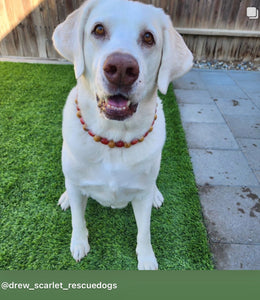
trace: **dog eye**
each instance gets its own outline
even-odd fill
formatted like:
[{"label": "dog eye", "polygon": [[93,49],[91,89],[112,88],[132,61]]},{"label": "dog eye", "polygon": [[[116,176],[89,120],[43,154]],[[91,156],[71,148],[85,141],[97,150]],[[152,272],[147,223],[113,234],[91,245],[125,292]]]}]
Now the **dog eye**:
[{"label": "dog eye", "polygon": [[97,24],[94,29],[93,32],[97,37],[104,37],[106,33],[104,26],[101,24]]},{"label": "dog eye", "polygon": [[143,36],[143,41],[146,45],[153,46],[151,45],[155,44],[154,38],[152,34],[153,33],[147,32],[145,32]]}]

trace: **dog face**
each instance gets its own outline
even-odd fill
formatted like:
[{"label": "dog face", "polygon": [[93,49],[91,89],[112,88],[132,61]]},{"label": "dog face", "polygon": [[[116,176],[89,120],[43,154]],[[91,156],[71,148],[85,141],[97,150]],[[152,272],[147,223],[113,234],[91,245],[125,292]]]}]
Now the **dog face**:
[{"label": "dog face", "polygon": [[103,1],[99,0],[90,0],[69,16],[65,21],[56,28],[53,39],[56,49],[66,58],[74,63],[76,79],[84,75],[88,87],[103,117],[114,120],[122,121],[131,117],[137,110],[139,104],[143,101],[148,101],[156,91],[157,86],[162,93],[166,93],[169,82],[187,72],[192,65],[192,56],[181,37],[174,29],[168,16],[161,10],[152,6],[124,0]]},{"label": "dog face", "polygon": [[119,10],[116,14],[111,10],[109,1],[103,1],[103,4],[96,7],[92,10],[85,27],[84,43],[84,51],[86,66],[86,77],[95,78],[95,82],[92,85],[92,91],[96,94],[96,98],[101,112],[106,118],[119,120],[123,120],[130,117],[135,113],[140,102],[150,98],[155,91],[157,76],[160,64],[162,53],[162,27],[157,20],[162,12],[152,7],[141,6],[127,1],[115,1],[115,6]]}]

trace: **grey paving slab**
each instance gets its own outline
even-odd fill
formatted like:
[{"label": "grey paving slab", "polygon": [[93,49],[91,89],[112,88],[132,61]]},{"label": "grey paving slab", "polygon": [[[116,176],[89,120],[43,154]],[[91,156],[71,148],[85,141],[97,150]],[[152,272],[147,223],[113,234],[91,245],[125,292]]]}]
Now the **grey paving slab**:
[{"label": "grey paving slab", "polygon": [[250,138],[259,139],[260,137],[260,116],[256,115],[252,115],[252,116],[248,115],[244,116],[236,115],[226,115],[225,118],[233,134],[236,138]]},{"label": "grey paving slab", "polygon": [[240,97],[232,97],[230,98],[218,98],[215,102],[218,107],[223,114],[226,115],[252,115],[259,116],[259,120],[260,118],[260,111],[258,107],[249,99],[243,99]]},{"label": "grey paving slab", "polygon": [[225,123],[183,123],[184,131],[185,129],[187,143],[189,148],[220,149],[239,149],[239,147],[231,132],[228,127]]},{"label": "grey paving slab", "polygon": [[204,90],[197,90],[195,91],[193,90],[175,89],[174,92],[176,96],[178,104],[179,103],[198,104],[212,104],[213,102],[213,100],[209,94],[208,91]]},{"label": "grey paving slab", "polygon": [[200,76],[200,72],[197,71],[199,70],[194,70],[194,69],[192,70],[180,78],[174,81],[173,83],[174,89],[178,89],[195,90],[201,90],[206,89],[205,85],[201,79]]},{"label": "grey paving slab", "polygon": [[220,97],[239,97],[244,98],[248,96],[241,90],[241,89],[234,85],[235,86],[227,86],[217,85],[214,87],[209,87],[208,90],[211,96],[217,99]]},{"label": "grey paving slab", "polygon": [[260,91],[258,92],[247,92],[247,93],[254,104],[260,109]]},{"label": "grey paving slab", "polygon": [[257,170],[260,171],[260,139],[244,139],[238,138],[237,140],[240,146],[248,161],[250,166],[253,170]]},{"label": "grey paving slab", "polygon": [[232,71],[228,73],[230,77],[234,80],[247,95],[256,106],[260,109],[260,72],[240,72]]},{"label": "grey paving slab", "polygon": [[205,84],[207,88],[217,86],[221,86],[225,87],[232,86],[236,84],[234,80],[230,77],[228,72],[222,71],[223,72],[211,70],[206,70],[208,71],[204,71],[200,72],[200,77],[203,81]]},{"label": "grey paving slab", "polygon": [[259,182],[260,185],[260,171],[256,171],[254,172]]},{"label": "grey paving slab", "polygon": [[250,167],[249,167],[246,159],[241,151],[227,150],[212,150],[194,149],[190,149],[189,151],[191,158],[195,175],[196,182],[200,185],[210,184],[213,185],[229,185],[227,186],[241,185],[256,186],[258,185],[258,181]]},{"label": "grey paving slab", "polygon": [[215,264],[217,269],[222,270],[260,270],[260,245],[251,245],[229,244],[213,244],[211,247],[214,257]]},{"label": "grey paving slab", "polygon": [[182,119],[183,122],[198,122],[217,123],[223,123],[225,122],[221,114],[215,104],[187,104],[181,103],[179,106]]},{"label": "grey paving slab", "polygon": [[227,74],[241,87],[239,88],[243,89],[247,94],[247,92],[252,93],[260,93],[260,72],[240,72],[232,71]]},{"label": "grey paving slab", "polygon": [[216,98],[221,97],[241,97],[246,99],[247,95],[236,83],[228,74],[227,72],[203,72],[200,74],[202,80],[206,86],[206,88],[209,92],[211,96]]},{"label": "grey paving slab", "polygon": [[210,240],[212,242],[232,243],[239,244],[254,244],[258,243],[260,246],[260,187],[247,187],[243,186],[239,187],[225,186],[211,186],[207,184],[200,187],[200,198],[204,216],[206,223]]}]

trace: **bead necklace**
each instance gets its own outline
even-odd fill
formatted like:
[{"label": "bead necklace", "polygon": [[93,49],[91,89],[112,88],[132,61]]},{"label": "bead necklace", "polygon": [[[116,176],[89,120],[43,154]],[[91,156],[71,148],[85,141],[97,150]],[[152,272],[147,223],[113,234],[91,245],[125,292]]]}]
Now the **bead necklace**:
[{"label": "bead necklace", "polygon": [[143,142],[145,138],[151,131],[152,133],[154,123],[157,118],[157,109],[156,107],[155,114],[155,115],[152,123],[148,131],[140,138],[136,138],[134,139],[129,143],[126,142],[121,140],[119,141],[109,140],[94,133],[88,128],[82,116],[82,114],[78,105],[78,103],[77,99],[75,100],[77,111],[76,115],[79,118],[84,130],[92,137],[95,142],[100,142],[105,145],[107,145],[111,148],[117,147],[119,148],[126,147],[124,148],[129,148],[135,144]]}]

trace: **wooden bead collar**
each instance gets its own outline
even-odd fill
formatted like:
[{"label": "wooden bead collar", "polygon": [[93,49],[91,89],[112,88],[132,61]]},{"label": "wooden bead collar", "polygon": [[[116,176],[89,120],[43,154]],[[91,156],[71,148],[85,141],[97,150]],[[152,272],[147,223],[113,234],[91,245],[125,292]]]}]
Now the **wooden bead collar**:
[{"label": "wooden bead collar", "polygon": [[121,147],[129,148],[132,146],[142,142],[153,129],[153,127],[154,123],[157,118],[157,113],[156,115],[157,109],[155,111],[155,115],[152,123],[148,131],[140,138],[136,138],[134,139],[129,143],[126,142],[121,140],[119,141],[109,140],[94,133],[88,128],[82,116],[82,114],[78,105],[78,103],[77,99],[75,100],[77,111],[76,115],[79,118],[84,130],[92,137],[95,142],[100,142],[105,145],[107,145],[111,148],[116,148],[114,147],[123,148]]}]

